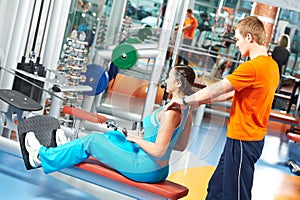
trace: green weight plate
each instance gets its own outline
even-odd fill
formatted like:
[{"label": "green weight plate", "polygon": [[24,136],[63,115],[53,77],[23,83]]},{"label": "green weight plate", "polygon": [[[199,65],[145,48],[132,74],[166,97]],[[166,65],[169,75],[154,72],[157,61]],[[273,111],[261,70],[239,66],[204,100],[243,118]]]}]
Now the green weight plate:
[{"label": "green weight plate", "polygon": [[138,38],[134,37],[129,37],[131,38],[127,38],[124,42],[124,43],[133,44],[139,44],[143,42]]},{"label": "green weight plate", "polygon": [[146,27],[141,29],[138,31],[138,38],[143,41],[148,38],[148,37],[153,35],[152,33],[152,29],[150,27]]},{"label": "green weight plate", "polygon": [[130,44],[124,43],[122,43],[115,47],[112,52],[112,61],[116,67],[123,69],[128,69],[135,65],[138,59],[138,53],[134,46]]}]

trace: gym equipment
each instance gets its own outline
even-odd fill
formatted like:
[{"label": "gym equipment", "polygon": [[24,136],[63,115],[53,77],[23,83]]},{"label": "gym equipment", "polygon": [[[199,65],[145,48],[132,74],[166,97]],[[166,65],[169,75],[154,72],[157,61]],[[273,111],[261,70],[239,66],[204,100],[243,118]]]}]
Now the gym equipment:
[{"label": "gym equipment", "polygon": [[152,184],[146,183],[141,183],[130,180],[123,176],[117,172],[104,166],[99,162],[94,159],[90,158],[85,162],[79,164],[73,169],[68,168],[61,171],[61,172],[93,183],[106,188],[113,191],[118,192],[135,199],[154,200],[162,199],[178,200],[188,195],[189,189],[184,186],[168,180],[165,180],[161,182]]},{"label": "gym equipment", "polygon": [[37,138],[42,145],[48,147],[53,147],[57,146],[55,138],[56,134],[56,130],[60,128],[60,125],[58,120],[51,116],[39,115],[40,116],[36,116],[28,118],[21,122],[18,126],[19,143],[20,143],[21,150],[25,165],[27,170],[33,169],[29,162],[29,155],[25,147],[25,138],[26,134],[30,131],[34,132]]},{"label": "gym equipment", "polygon": [[[140,59],[156,58],[159,54],[158,45],[149,43],[150,44],[135,44],[130,44],[132,45],[137,51],[139,60]],[[112,54],[113,50],[119,45],[111,45],[105,50],[98,50],[96,51],[95,60],[99,59],[103,59],[107,60],[112,61]],[[131,45],[129,44],[127,44],[127,45]],[[125,44],[127,43],[123,43]]]},{"label": "gym equipment", "polygon": [[[118,123],[114,121],[109,121],[111,122],[106,122],[107,126],[107,128],[113,128],[113,130],[117,131],[118,129]],[[125,136],[126,137],[127,137],[127,133],[128,133],[126,128],[122,128],[121,132],[122,130],[122,132]]]},{"label": "gym equipment", "polygon": [[138,38],[142,41],[143,41],[148,38],[148,37],[153,35],[152,30],[150,27],[144,27],[146,28],[139,29],[138,34]]},{"label": "gym equipment", "polygon": [[289,159],[286,163],[285,161],[285,166],[288,166],[290,168],[291,172],[296,174],[299,175],[300,175],[300,167],[295,160],[290,159],[290,161]]},{"label": "gym equipment", "polygon": [[115,47],[112,52],[112,61],[116,67],[123,69],[128,69],[135,65],[138,59],[138,53],[136,49],[133,45],[125,43],[122,43]]},{"label": "gym equipment", "polygon": [[71,86],[65,86],[68,82],[68,81],[64,75],[56,71],[48,69],[45,69],[51,73],[53,72],[55,74],[55,78],[54,79],[50,78],[46,78],[35,75],[22,70],[14,69],[13,70],[13,71],[8,70],[0,66],[0,69],[11,74],[29,84],[43,91],[44,92],[46,92],[60,100],[64,100],[64,97],[57,95],[55,90],[51,91],[52,90],[47,90],[40,86],[36,84],[31,80],[41,81],[39,82],[48,83],[54,85],[55,89],[58,86],[64,86],[63,88],[66,90],[74,91],[72,90],[81,91],[92,91],[91,87],[87,86],[75,86],[77,87]]},{"label": "gym equipment", "polygon": [[[71,176],[100,186],[136,199],[170,199],[174,200],[179,199],[187,195],[190,190],[184,186],[171,181],[165,180],[161,182],[153,184],[136,182],[129,179],[112,169],[105,166],[94,158],[90,157],[87,161],[78,164],[72,167],[60,170],[59,172],[70,175]],[[59,129],[59,124],[58,120],[52,117],[43,115],[38,115],[24,120],[19,126],[19,133],[22,138],[19,142],[21,146],[22,154],[27,170],[33,168],[25,162],[28,162],[28,153],[24,147],[24,142],[27,131],[33,131],[41,144],[48,146],[56,146],[55,141],[55,134],[58,127]],[[2,146],[2,141],[0,137],[0,149],[7,146],[5,145]],[[11,142],[11,146],[17,147],[16,142]],[[37,133],[42,132],[44,133]]]},{"label": "gym equipment", "polygon": [[141,44],[142,42],[143,41],[138,38],[134,37],[130,37],[126,39],[125,39],[124,43],[131,44]]},{"label": "gym equipment", "polygon": [[300,51],[300,33],[299,33],[295,34],[295,35],[293,39],[293,41],[291,47],[291,51],[294,53],[299,53]]},{"label": "gym equipment", "polygon": [[[108,72],[109,79],[109,83],[112,79],[113,80],[115,81],[117,75],[119,71],[119,67],[118,69],[111,61]],[[113,86],[114,82],[113,82],[111,86],[112,88]]]},{"label": "gym equipment", "polygon": [[132,18],[127,16],[125,16],[125,17],[122,21],[121,28],[121,32],[120,36],[119,41],[124,41],[129,35],[129,30],[132,26],[133,22],[132,24]]},{"label": "gym equipment", "polygon": [[83,92],[87,95],[91,96],[95,96],[99,94],[104,91],[107,87],[108,86],[109,78],[107,72],[101,66],[94,64],[90,64],[86,66],[86,71],[81,73],[81,76],[85,77],[83,82],[79,82],[79,84],[84,85],[86,85],[92,87],[92,91]]},{"label": "gym equipment", "polygon": [[[75,139],[79,137],[79,133],[81,129],[82,123],[81,123],[83,120],[89,122],[93,123],[98,125],[103,123],[107,121],[107,118],[104,116],[97,113],[89,112],[82,109],[69,106],[63,106],[62,112],[74,118],[72,130],[70,134],[68,134],[72,136],[70,137]],[[67,131],[66,134],[68,135]]]},{"label": "gym equipment", "polygon": [[[84,162],[79,164],[75,166],[64,169],[59,171],[61,173],[66,174],[79,179],[107,189],[135,199],[148,200],[169,199],[176,200],[184,197],[188,195],[189,190],[188,188],[172,181],[166,180],[155,184],[141,183],[130,180],[113,170],[104,166],[99,162],[92,158],[91,158]],[[20,151],[19,142],[14,141],[6,138],[0,137],[0,150],[2,153],[6,153],[18,159],[23,158]],[[42,178],[41,176],[36,178]]]},{"label": "gym equipment", "polygon": [[88,112],[81,109],[68,106],[64,106],[62,112],[66,114],[68,114],[74,117],[82,120],[86,120],[95,123],[102,123],[106,121],[107,119],[106,117],[97,113]]},{"label": "gym equipment", "polygon": [[299,52],[300,52],[300,35],[299,33],[295,35],[291,46],[291,52],[295,53],[295,60],[290,74],[293,75],[295,69],[297,64]]},{"label": "gym equipment", "polygon": [[23,110],[24,111],[38,111],[42,109],[43,107],[35,101],[34,100],[19,92],[14,90],[2,89],[0,89],[0,99],[9,104],[8,111],[4,113],[5,117],[6,118],[1,120],[1,132],[5,137],[10,138],[11,136],[11,131],[13,131],[18,132],[17,127],[17,123],[23,122],[22,121]]},{"label": "gym equipment", "polygon": [[[45,68],[42,64],[39,63],[43,45],[46,28],[47,23],[50,9],[51,5],[51,1],[49,1],[49,4],[47,13],[45,21],[45,24],[40,45],[39,53],[35,63],[34,63],[33,59],[34,60],[36,56],[35,50],[36,44],[38,38],[38,34],[44,3],[44,1],[41,1],[40,8],[37,21],[32,47],[29,57],[30,61],[26,64],[26,52],[30,36],[30,30],[32,27],[32,23],[34,15],[34,11],[33,11],[31,18],[29,31],[25,47],[24,54],[22,57],[21,62],[17,64],[17,69],[42,77],[46,77],[46,73]],[[17,90],[38,102],[41,102],[42,92],[42,90],[33,86],[33,85],[23,80],[16,76],[13,83],[13,90]],[[22,75],[21,73],[17,72],[18,75],[25,78],[25,79],[29,80],[40,87],[41,87],[45,86],[43,82],[32,79],[30,79],[27,77]],[[35,11],[36,2],[35,0],[33,8]]]}]

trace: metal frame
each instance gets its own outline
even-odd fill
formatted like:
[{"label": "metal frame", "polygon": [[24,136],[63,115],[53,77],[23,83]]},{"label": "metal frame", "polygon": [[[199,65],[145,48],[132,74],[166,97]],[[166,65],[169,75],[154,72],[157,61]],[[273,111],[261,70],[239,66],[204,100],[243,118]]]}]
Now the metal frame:
[{"label": "metal frame", "polygon": [[[71,167],[58,171],[61,173],[77,178],[82,180],[96,185],[110,190],[117,193],[121,194],[140,200],[165,200],[168,198],[162,197],[157,195],[135,187],[119,182],[110,179],[84,170],[76,167]],[[18,142],[2,137],[0,137],[0,151],[16,157],[17,158],[22,158],[20,147]]]}]

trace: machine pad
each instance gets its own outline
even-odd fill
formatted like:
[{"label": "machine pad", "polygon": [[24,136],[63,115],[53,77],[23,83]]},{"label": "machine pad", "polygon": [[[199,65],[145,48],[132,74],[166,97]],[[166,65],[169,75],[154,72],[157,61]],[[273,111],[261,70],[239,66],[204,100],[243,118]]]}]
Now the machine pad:
[{"label": "machine pad", "polygon": [[60,128],[60,125],[58,120],[50,116],[39,115],[39,116],[30,117],[30,118],[24,120],[20,123],[18,127],[19,141],[24,162],[27,170],[33,169],[29,162],[29,155],[25,147],[25,137],[27,133],[31,131],[34,132],[37,138],[42,145],[48,147],[53,147],[57,146],[55,139],[56,135],[56,130]]}]

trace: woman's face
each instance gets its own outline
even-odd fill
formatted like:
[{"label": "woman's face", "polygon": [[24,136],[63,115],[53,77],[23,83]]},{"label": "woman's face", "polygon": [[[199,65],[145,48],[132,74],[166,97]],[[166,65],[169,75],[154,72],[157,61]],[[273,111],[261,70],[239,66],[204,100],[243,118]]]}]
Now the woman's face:
[{"label": "woman's face", "polygon": [[173,94],[174,91],[178,89],[178,86],[179,82],[180,81],[176,80],[176,76],[175,72],[176,72],[175,68],[172,68],[169,73],[167,80],[165,81],[166,85],[166,89],[168,93]]}]

